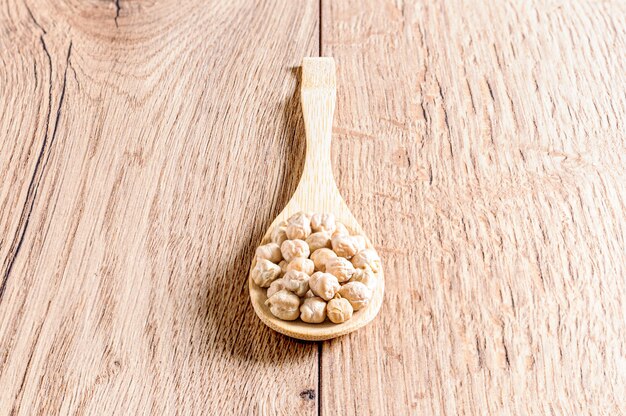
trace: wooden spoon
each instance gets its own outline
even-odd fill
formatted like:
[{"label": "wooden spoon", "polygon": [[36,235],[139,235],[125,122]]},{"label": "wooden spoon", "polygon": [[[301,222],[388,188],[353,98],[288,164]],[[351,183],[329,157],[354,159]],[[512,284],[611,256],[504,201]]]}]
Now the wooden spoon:
[{"label": "wooden spoon", "polygon": [[[301,101],[306,133],[307,151],[303,173],[295,193],[284,209],[276,218],[263,238],[261,244],[270,243],[273,227],[300,211],[309,212],[332,213],[354,234],[365,234],[340,195],[332,174],[331,155],[332,122],[336,99],[335,78],[335,63],[333,58],[304,58],[302,66]],[[369,305],[365,308],[355,312],[352,318],[342,324],[335,324],[328,321],[318,324],[305,323],[299,319],[294,321],[284,321],[273,316],[266,304],[266,290],[257,286],[249,276],[249,288],[251,299],[255,312],[265,324],[276,331],[291,337],[309,341],[331,339],[351,332],[365,325],[374,319],[381,307],[384,290],[383,273],[381,269],[377,274],[378,283]],[[372,247],[371,242],[366,238],[368,248]],[[251,270],[256,265],[253,259]]]}]

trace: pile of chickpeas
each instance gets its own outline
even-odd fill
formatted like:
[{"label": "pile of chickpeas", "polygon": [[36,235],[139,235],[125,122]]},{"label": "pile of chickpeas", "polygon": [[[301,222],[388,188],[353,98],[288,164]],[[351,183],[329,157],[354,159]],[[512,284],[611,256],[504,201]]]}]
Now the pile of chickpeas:
[{"label": "pile of chickpeas", "polygon": [[335,219],[334,214],[310,213],[299,212],[276,226],[271,232],[271,242],[257,248],[255,261],[251,273],[251,277],[255,284],[263,288],[267,288],[267,299],[265,303],[273,315],[280,319],[292,321],[299,318],[306,323],[322,323],[327,319],[336,324],[342,323],[352,318],[353,313],[368,306],[377,283],[378,274],[381,269],[380,258],[374,249],[366,247],[366,238],[361,235],[351,235],[345,225]]}]

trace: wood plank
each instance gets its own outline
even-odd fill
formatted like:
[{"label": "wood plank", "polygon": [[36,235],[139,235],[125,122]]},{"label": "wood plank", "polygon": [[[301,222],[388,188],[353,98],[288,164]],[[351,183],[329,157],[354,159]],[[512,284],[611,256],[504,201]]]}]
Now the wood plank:
[{"label": "wood plank", "polygon": [[0,298],[0,414],[316,414],[317,345],[294,342],[267,329],[254,315],[246,291],[247,270],[257,241],[294,190],[303,157],[303,130],[294,69],[305,55],[318,55],[318,2],[286,2],[129,2],[27,2],[9,2],[2,7],[0,43],[2,106],[0,118],[0,219],[3,292]]},{"label": "wood plank", "polygon": [[364,1],[323,2],[322,55],[335,57],[338,64],[338,94],[334,133],[334,167],[342,193],[383,257],[387,284],[383,309],[372,326],[324,345],[322,359],[322,414],[626,414],[624,359],[626,347],[626,243],[626,140],[623,123],[626,118],[626,63],[621,52],[626,51],[626,10],[623,3],[613,2]]}]

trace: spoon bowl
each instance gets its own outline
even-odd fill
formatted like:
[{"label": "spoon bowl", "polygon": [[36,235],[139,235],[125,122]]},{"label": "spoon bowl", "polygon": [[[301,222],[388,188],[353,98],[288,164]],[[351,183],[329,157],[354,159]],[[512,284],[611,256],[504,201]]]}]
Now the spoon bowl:
[{"label": "spoon bowl", "polygon": [[[342,222],[352,234],[365,235],[362,228],[353,216],[339,192],[332,173],[331,152],[332,122],[336,99],[335,80],[335,64],[333,58],[304,58],[302,66],[301,101],[306,133],[307,149],[304,169],[296,191],[281,213],[277,216],[261,241],[261,245],[270,242],[272,230],[279,224],[294,214],[302,211],[334,214],[337,221]],[[352,318],[341,324],[337,324],[327,321],[317,324],[306,323],[300,320],[286,321],[276,318],[265,304],[267,298],[265,289],[260,287],[249,276],[249,288],[251,300],[256,314],[268,326],[274,330],[290,337],[310,341],[331,339],[349,333],[366,325],[376,317],[382,304],[384,289],[384,277],[382,267],[376,275],[378,282],[368,306],[354,313]],[[369,239],[365,236],[367,248],[373,248]],[[251,266],[251,271],[257,262],[255,258]]]}]

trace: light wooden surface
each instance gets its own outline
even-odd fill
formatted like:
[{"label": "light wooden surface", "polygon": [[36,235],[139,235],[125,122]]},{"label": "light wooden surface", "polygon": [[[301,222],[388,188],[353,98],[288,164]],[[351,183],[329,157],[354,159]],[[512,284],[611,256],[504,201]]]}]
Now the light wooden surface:
[{"label": "light wooden surface", "polygon": [[318,54],[318,2],[228,2],[209,7],[205,2],[121,2],[116,27],[114,2],[29,2],[32,17],[23,1],[2,6],[2,148],[1,152],[2,256],[6,284],[0,302],[0,414],[37,414],[235,414],[316,413],[318,345],[295,342],[267,329],[253,313],[247,291],[247,274],[254,247],[294,189],[298,177],[291,171],[303,161],[303,128],[296,91],[295,69],[304,56]]},{"label": "light wooden surface", "polygon": [[[0,402],[0,414],[547,414],[625,414],[626,366],[626,132],[626,6],[621,1],[344,1],[262,2],[8,1],[0,9]],[[333,166],[341,194],[383,257],[386,280],[385,304],[373,324],[343,338],[319,344],[293,341],[266,328],[254,315],[245,287],[254,246],[294,192],[303,165],[304,135],[297,90],[297,69],[303,56],[316,56],[320,52],[336,58],[338,95],[333,132]]]},{"label": "light wooden surface", "polygon": [[340,190],[384,257],[387,287],[383,307],[375,327],[323,345],[322,414],[403,414],[408,409],[415,414],[514,414],[521,415],[626,414],[626,267],[626,135],[624,125],[626,118],[626,11],[624,2],[471,2],[444,1],[407,3],[347,1],[323,3],[323,55],[333,55],[338,63],[338,106],[335,119],[336,163]]}]

